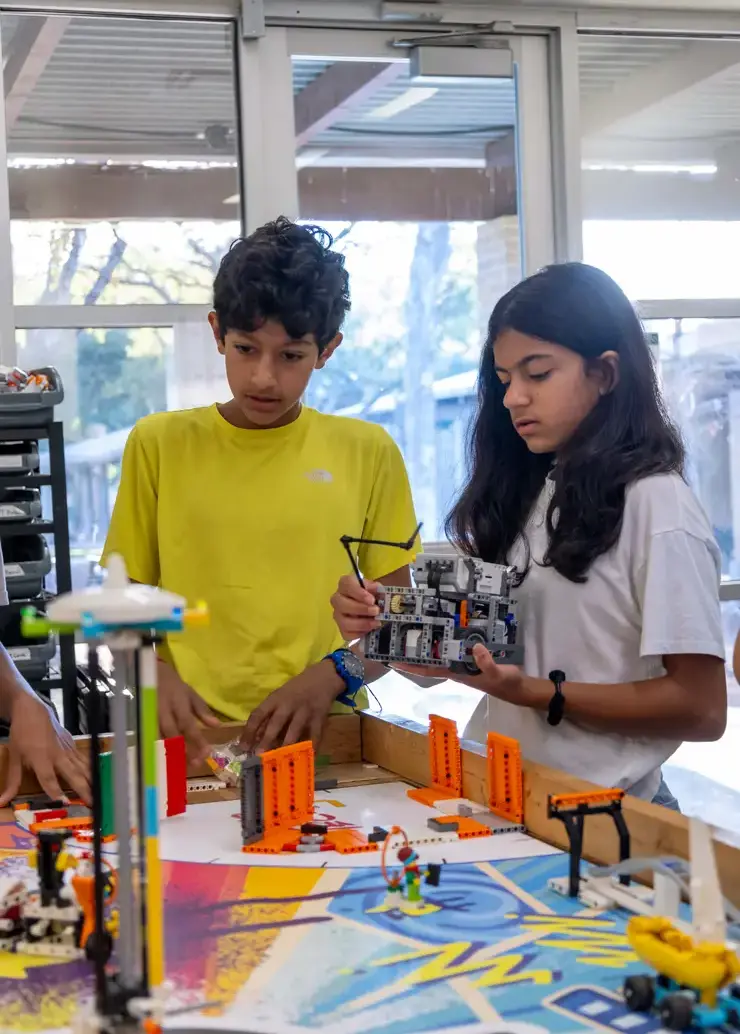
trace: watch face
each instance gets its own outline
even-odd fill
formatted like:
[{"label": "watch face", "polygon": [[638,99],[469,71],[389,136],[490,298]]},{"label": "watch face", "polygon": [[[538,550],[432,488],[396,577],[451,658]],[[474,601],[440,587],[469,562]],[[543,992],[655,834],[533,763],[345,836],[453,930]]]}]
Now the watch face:
[{"label": "watch face", "polygon": [[351,651],[348,651],[344,656],[344,665],[350,677],[364,679],[364,666],[361,660]]}]

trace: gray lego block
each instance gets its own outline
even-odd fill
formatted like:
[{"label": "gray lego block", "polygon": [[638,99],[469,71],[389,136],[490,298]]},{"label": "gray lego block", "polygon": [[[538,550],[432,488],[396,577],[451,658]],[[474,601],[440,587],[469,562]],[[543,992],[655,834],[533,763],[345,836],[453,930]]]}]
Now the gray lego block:
[{"label": "gray lego block", "polygon": [[459,824],[454,821],[442,821],[433,817],[427,818],[427,825],[429,829],[439,833],[455,832],[458,830]]},{"label": "gray lego block", "polygon": [[494,835],[502,833],[518,832],[524,830],[524,826],[513,822],[507,819],[489,812],[487,813],[476,813],[474,817],[476,821],[488,827]]},{"label": "gray lego block", "polygon": [[262,771],[261,760],[256,757],[247,757],[242,763],[240,782],[242,842],[244,846],[262,838],[264,830],[263,806],[262,797]]},{"label": "gray lego block", "polygon": [[314,786],[314,791],[328,791],[337,788],[338,784],[338,780],[335,778],[327,778],[329,779],[316,780]]},{"label": "gray lego block", "polygon": [[474,813],[473,808],[466,804],[459,804],[457,810],[458,816],[463,817],[472,817]]},{"label": "gray lego block", "polygon": [[67,818],[76,818],[85,817],[91,814],[91,810],[85,805],[67,805]]}]

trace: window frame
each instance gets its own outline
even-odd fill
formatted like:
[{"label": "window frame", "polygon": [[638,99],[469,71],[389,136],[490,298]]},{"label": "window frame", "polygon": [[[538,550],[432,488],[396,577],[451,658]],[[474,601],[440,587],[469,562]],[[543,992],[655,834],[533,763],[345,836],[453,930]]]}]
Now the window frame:
[{"label": "window frame", "polygon": [[[319,52],[345,53],[356,58],[388,53],[387,40],[415,32],[425,36],[449,25],[459,29],[480,24],[480,11],[473,5],[444,4],[439,22],[420,24],[412,5],[394,5],[394,21],[389,24],[390,5],[371,2],[319,2],[297,5],[274,0],[212,0],[69,0],[21,1],[0,5],[0,12],[53,13],[229,21],[238,26],[235,62],[240,146],[238,152],[243,232],[249,232],[277,213],[298,216],[298,192],[295,159],[291,54],[309,47]],[[517,82],[521,121],[521,220],[525,272],[531,272],[548,262],[581,256],[578,118],[577,42],[575,14],[557,11],[519,11],[512,27],[504,7],[486,13],[488,18],[501,19],[525,67]],[[136,312],[108,314],[101,305],[94,313],[68,312],[61,305],[52,313],[44,306],[14,306],[4,105],[0,118],[0,158],[6,171],[0,178],[0,362],[13,367],[17,361],[16,330],[89,324],[139,326],[161,324],[161,313],[151,316],[152,306],[130,306]],[[254,9],[265,14],[266,24],[263,30]]]}]

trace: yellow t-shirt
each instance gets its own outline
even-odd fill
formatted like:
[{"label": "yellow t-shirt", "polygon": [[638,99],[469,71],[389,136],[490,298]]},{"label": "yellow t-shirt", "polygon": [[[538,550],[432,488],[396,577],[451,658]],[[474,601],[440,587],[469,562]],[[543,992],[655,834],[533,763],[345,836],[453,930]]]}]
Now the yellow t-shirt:
[{"label": "yellow t-shirt", "polygon": [[[329,603],[340,576],[352,570],[339,538],[343,535],[401,541],[409,537],[416,523],[408,479],[400,451],[385,430],[368,422],[322,414],[304,406],[295,422],[273,430],[242,430],[226,422],[215,406],[153,415],[136,423],[124,451],[120,485],[103,556],[116,552],[124,557],[130,579],[176,592],[193,604],[203,599],[210,609],[210,623],[170,638],[167,645],[179,675],[215,710],[242,721],[269,693],[342,644]],[[414,555],[394,548],[370,546],[359,548],[359,567],[370,580],[387,575],[411,561]]]}]

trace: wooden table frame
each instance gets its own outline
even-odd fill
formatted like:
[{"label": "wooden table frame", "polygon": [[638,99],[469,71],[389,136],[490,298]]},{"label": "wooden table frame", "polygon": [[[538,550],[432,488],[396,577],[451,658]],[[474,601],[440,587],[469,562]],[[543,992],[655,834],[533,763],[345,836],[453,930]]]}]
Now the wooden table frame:
[{"label": "wooden table frame", "polygon": [[[327,775],[335,776],[341,785],[381,782],[396,778],[418,785],[429,785],[430,773],[427,729],[417,724],[391,716],[379,716],[365,712],[360,714],[331,716],[318,753],[328,756],[331,762]],[[623,801],[623,810],[631,835],[632,857],[651,858],[670,855],[688,859],[688,823],[685,816],[628,796]],[[596,789],[594,785],[565,773],[524,760],[524,817],[527,831],[538,839],[567,849],[567,837],[562,823],[547,817],[547,794],[578,793]],[[609,816],[594,816],[586,825],[583,857],[595,863],[609,864],[617,861],[617,840]],[[464,741],[462,750],[463,796],[480,803],[487,803],[486,752],[481,745]],[[740,849],[720,840],[715,846],[722,889],[726,897],[740,908]],[[234,739],[241,729],[240,725],[226,724],[218,728],[203,730],[210,743],[224,743]],[[192,794],[193,802],[236,797],[235,791],[217,790],[210,795]],[[4,786],[7,769],[7,745],[0,745],[0,787]],[[29,774],[25,774],[21,793],[39,792],[38,782]],[[189,777],[210,775],[208,768],[190,766]],[[79,751],[89,750],[89,737],[76,737]],[[0,810],[0,821],[7,821],[13,813]]]}]

